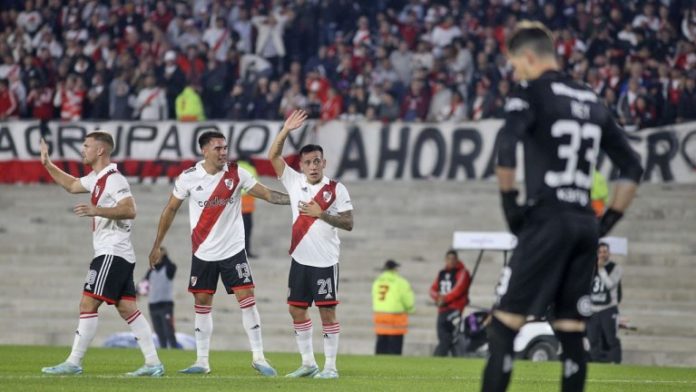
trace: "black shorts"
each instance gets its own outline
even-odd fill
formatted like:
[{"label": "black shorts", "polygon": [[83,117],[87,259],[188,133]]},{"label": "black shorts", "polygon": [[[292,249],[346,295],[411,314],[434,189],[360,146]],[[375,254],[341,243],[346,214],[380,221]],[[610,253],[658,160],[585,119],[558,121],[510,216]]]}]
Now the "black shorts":
[{"label": "black shorts", "polygon": [[334,306],[338,304],[339,265],[336,264],[330,267],[316,267],[303,265],[297,262],[293,258],[290,270],[288,285],[288,304],[300,307],[310,307],[313,301],[318,307],[327,306]]},{"label": "black shorts", "polygon": [[206,293],[213,294],[217,291],[218,277],[220,277],[228,294],[232,294],[236,290],[255,288],[251,270],[247,259],[245,250],[243,250],[227,259],[219,261],[204,261],[192,255],[192,260],[188,291],[192,293]]},{"label": "black shorts", "polygon": [[539,317],[545,314],[551,304],[552,315],[559,319],[572,319],[583,320],[591,314],[589,297],[594,267],[596,263],[596,252],[598,241],[598,226],[595,216],[576,212],[559,212],[551,217],[534,217],[533,213],[528,215],[518,239],[518,244],[511,258],[509,265],[503,269],[496,291],[498,298],[496,309],[522,315]]},{"label": "black shorts", "polygon": [[85,283],[83,287],[83,294],[90,297],[106,302],[108,304],[114,304],[121,300],[130,300],[135,301],[136,295],[133,274],[135,264],[127,261],[123,258],[113,255],[100,255],[93,259],[90,264],[90,268],[85,279]]}]

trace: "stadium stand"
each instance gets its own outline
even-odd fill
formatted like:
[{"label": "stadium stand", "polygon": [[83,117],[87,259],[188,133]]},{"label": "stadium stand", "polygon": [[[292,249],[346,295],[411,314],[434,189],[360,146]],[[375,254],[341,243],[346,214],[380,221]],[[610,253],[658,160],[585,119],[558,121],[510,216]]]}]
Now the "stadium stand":
[{"label": "stadium stand", "polygon": [[503,43],[512,26],[521,19],[538,19],[552,28],[557,37],[557,52],[567,72],[591,85],[612,107],[623,124],[631,130],[695,119],[696,9],[687,1],[612,1],[428,0],[305,0],[283,1],[257,0],[201,0],[188,2],[171,0],[113,1],[7,0],[0,7],[0,79],[8,79],[10,94],[0,93],[0,118],[117,119],[143,118],[143,105],[162,105],[146,80],[154,74],[158,88],[166,92],[168,112],[163,118],[174,118],[175,99],[187,85],[200,92],[207,119],[281,119],[295,107],[307,107],[314,118],[433,120],[481,119],[500,116],[511,75],[503,55]]},{"label": "stadium stand", "polygon": [[[500,230],[504,225],[492,182],[438,182],[438,192],[431,192],[423,181],[409,182],[360,181],[347,183],[356,206],[355,231],[343,234],[339,315],[344,325],[340,352],[368,354],[374,351],[370,290],[371,280],[381,259],[394,258],[402,262],[402,274],[412,282],[416,297],[416,312],[411,318],[412,326],[405,340],[404,354],[409,355],[430,355],[437,341],[434,322],[435,307],[428,303],[428,292],[433,267],[439,265],[442,251],[451,245],[452,232],[456,230]],[[70,212],[75,200],[56,186],[4,186],[0,187],[0,246],[4,273],[0,274],[1,344],[37,344],[70,345],[82,280],[91,256],[91,248],[75,246],[76,240],[88,235],[88,221],[77,218]],[[696,251],[694,185],[644,184],[634,206],[614,234],[629,237],[629,256],[621,261],[625,267],[623,314],[638,331],[621,331],[625,363],[696,366],[695,302],[693,258]],[[287,256],[290,216],[286,209],[262,203],[256,213],[255,247],[260,256],[251,263],[257,284],[257,299],[264,324],[264,340],[268,351],[294,352],[295,344],[289,324],[285,301],[289,260]],[[171,188],[163,185],[134,185],[133,190],[138,206],[138,216],[133,239],[138,259],[135,275],[142,276],[147,268],[146,257],[155,234],[156,223]],[[247,350],[239,320],[240,314],[232,298],[220,297],[216,302],[215,320],[219,332],[213,340],[214,349]],[[486,255],[471,291],[472,305],[489,306],[494,302],[493,290],[502,262],[500,255]],[[177,331],[192,332],[192,299],[185,289],[188,274],[178,274],[176,281]],[[190,254],[189,229],[185,219],[180,219],[171,229],[167,246],[174,257],[184,264]],[[113,312],[103,312],[100,329],[94,344],[101,345],[109,334],[125,330],[123,323]],[[470,267],[476,253],[463,253],[462,258]],[[270,186],[280,186],[271,179],[263,179]]]}]

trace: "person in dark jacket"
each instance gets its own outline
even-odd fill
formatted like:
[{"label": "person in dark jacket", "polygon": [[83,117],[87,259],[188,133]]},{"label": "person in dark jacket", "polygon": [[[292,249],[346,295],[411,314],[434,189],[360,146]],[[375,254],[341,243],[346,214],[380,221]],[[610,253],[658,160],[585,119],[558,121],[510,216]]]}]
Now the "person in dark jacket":
[{"label": "person in dark jacket", "polygon": [[430,289],[430,295],[438,307],[437,330],[438,344],[434,352],[434,356],[448,356],[450,352],[456,357],[462,354],[456,345],[456,331],[459,326],[459,321],[465,306],[469,303],[468,294],[471,277],[463,262],[458,259],[457,251],[450,250],[446,253],[444,269],[440,270]]},{"label": "person in dark jacket", "polygon": [[149,270],[143,279],[138,285],[138,290],[141,295],[148,295],[149,299],[149,308],[153,326],[159,340],[160,347],[165,348],[181,348],[176,339],[174,322],[173,280],[176,273],[177,267],[169,258],[165,247],[161,247],[162,261],[153,268]]}]

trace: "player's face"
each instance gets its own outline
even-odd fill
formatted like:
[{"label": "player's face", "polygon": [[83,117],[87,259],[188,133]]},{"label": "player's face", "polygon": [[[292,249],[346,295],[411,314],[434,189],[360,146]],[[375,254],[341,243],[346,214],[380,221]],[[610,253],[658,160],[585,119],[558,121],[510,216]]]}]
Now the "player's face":
[{"label": "player's face", "polygon": [[217,168],[218,170],[222,170],[222,169],[227,162],[228,151],[228,147],[225,139],[221,138],[214,138],[209,141],[207,145],[203,147],[203,153],[205,161]]},{"label": "player's face", "polygon": [[83,144],[82,153],[83,163],[87,165],[93,165],[96,161],[100,153],[101,146],[99,142],[92,138],[86,138]]},{"label": "player's face", "polygon": [[599,260],[602,264],[607,262],[609,258],[610,254],[608,247],[604,246],[602,246],[598,248],[598,258]]},{"label": "player's face", "polygon": [[321,181],[323,177],[323,171],[325,167],[326,162],[322,155],[321,151],[314,151],[301,155],[300,168],[307,178],[310,184],[315,184]]}]

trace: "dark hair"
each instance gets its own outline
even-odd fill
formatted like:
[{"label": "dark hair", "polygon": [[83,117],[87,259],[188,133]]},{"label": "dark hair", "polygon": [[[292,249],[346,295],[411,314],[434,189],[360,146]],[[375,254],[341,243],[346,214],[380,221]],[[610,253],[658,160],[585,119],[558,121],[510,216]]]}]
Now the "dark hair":
[{"label": "dark hair", "polygon": [[97,130],[87,134],[85,138],[92,138],[96,140],[97,141],[107,144],[109,147],[109,151],[113,151],[115,145],[114,142],[113,138],[110,133],[109,133],[105,131]]},{"label": "dark hair", "polygon": [[199,136],[198,141],[199,146],[201,149],[209,143],[211,139],[216,139],[218,138],[225,139],[225,137],[221,132],[217,131],[206,131]]},{"label": "dark hair", "polygon": [[601,241],[603,242],[599,242],[598,247],[598,249],[602,247],[606,247],[609,251],[610,249],[609,243]]},{"label": "dark hair", "polygon": [[458,254],[456,250],[452,249],[451,249],[447,251],[446,256],[453,255],[458,259]]},{"label": "dark hair", "polygon": [[304,146],[303,146],[299,152],[299,155],[302,156],[302,155],[316,151],[319,151],[323,157],[324,152],[322,147],[318,145],[312,144],[308,144]]},{"label": "dark hair", "polygon": [[551,32],[546,26],[539,22],[522,21],[517,24],[515,29],[507,41],[507,46],[508,52],[512,55],[518,54],[521,49],[526,48],[531,50],[536,54],[540,56],[555,56],[554,40]]}]

